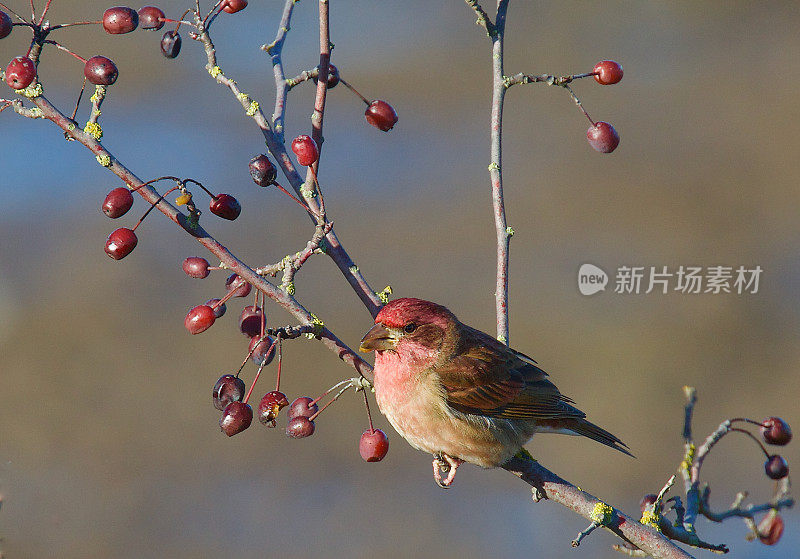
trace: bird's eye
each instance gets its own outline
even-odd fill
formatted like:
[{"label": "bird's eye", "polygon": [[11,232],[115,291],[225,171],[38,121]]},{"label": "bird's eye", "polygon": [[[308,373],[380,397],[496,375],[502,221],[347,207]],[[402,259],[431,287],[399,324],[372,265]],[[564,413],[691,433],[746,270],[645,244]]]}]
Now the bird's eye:
[{"label": "bird's eye", "polygon": [[409,334],[415,331],[417,327],[417,325],[412,322],[407,324],[403,327],[404,332],[409,333]]}]

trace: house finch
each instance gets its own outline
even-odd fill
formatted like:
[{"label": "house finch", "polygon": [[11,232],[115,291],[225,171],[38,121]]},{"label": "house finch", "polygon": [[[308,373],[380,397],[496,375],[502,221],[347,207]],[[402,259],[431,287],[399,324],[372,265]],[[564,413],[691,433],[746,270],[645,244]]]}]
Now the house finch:
[{"label": "house finch", "polygon": [[460,464],[468,462],[487,468],[500,466],[516,455],[537,431],[585,436],[632,456],[620,439],[585,419],[585,414],[572,405],[572,400],[562,394],[533,359],[506,346],[491,336],[463,324],[444,306],[414,298],[401,298],[388,303],[376,316],[374,325],[361,340],[360,349],[364,352],[375,350],[374,385],[378,406],[398,433],[417,449],[433,454],[434,479],[442,488],[450,485]]}]

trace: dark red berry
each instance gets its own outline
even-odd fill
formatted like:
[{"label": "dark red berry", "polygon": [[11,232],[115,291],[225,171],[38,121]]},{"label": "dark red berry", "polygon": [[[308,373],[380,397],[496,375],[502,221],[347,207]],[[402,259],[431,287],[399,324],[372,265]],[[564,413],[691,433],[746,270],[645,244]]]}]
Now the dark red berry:
[{"label": "dark red berry", "polygon": [[246,392],[246,387],[241,378],[228,374],[220,377],[213,388],[212,399],[214,405],[218,410],[223,411],[232,401],[241,402]]},{"label": "dark red berry", "polygon": [[282,392],[276,391],[270,391],[261,400],[258,409],[258,416],[261,423],[274,428],[276,424],[276,419],[281,409],[289,405],[287,398]]},{"label": "dark red berry", "polygon": [[603,60],[595,65],[592,71],[596,73],[594,77],[596,81],[602,85],[609,85],[618,83],[623,78],[623,70],[621,65],[614,61],[610,60]]},{"label": "dark red berry", "polygon": [[251,290],[250,284],[244,281],[241,277],[236,274],[233,274],[226,279],[226,290],[228,291],[235,290],[234,297],[245,297],[250,294]]},{"label": "dark red berry", "polygon": [[32,83],[36,75],[36,67],[34,63],[29,57],[17,56],[11,60],[6,69],[5,76],[6,83],[13,89],[20,90],[25,88]]},{"label": "dark red berry", "polygon": [[106,10],[103,15],[102,24],[105,31],[110,34],[122,34],[130,32],[137,28],[139,21],[139,14],[134,10],[127,7],[113,7]]},{"label": "dark red berry", "polygon": [[109,192],[106,197],[101,208],[104,213],[110,218],[117,218],[127,213],[132,206],[134,201],[131,192],[126,188],[122,187],[118,187]]},{"label": "dark red berry", "polygon": [[200,305],[191,309],[185,318],[184,324],[187,330],[192,334],[198,334],[206,330],[212,326],[216,318],[214,310],[209,305]]},{"label": "dark red berry", "polygon": [[241,207],[238,201],[233,196],[226,194],[220,194],[211,200],[210,205],[210,211],[220,217],[231,221],[236,219],[241,213]]},{"label": "dark red berry", "polygon": [[760,542],[766,545],[775,545],[780,539],[784,530],[784,522],[779,514],[774,509],[769,511],[765,517],[760,521],[757,527],[757,532]]},{"label": "dark red berry", "polygon": [[297,158],[299,164],[303,166],[310,166],[319,159],[319,151],[316,142],[309,135],[299,135],[292,142],[291,147]]},{"label": "dark red berry", "polygon": [[246,336],[251,338],[261,334],[262,320],[264,320],[264,314],[261,307],[251,306],[244,307],[240,316],[239,324],[240,330]]},{"label": "dark red berry", "polygon": [[182,267],[183,271],[189,276],[193,278],[203,279],[209,275],[209,264],[206,259],[199,257],[187,257],[183,262]]},{"label": "dark red berry", "polygon": [[138,15],[141,28],[147,30],[160,30],[164,25],[165,13],[159,8],[151,6],[147,6],[139,10]]},{"label": "dark red berry", "polygon": [[13,31],[13,23],[10,17],[4,12],[0,10],[0,40],[6,37]]},{"label": "dark red berry", "polygon": [[315,426],[314,422],[303,416],[299,416],[289,420],[286,430],[286,435],[293,438],[302,438],[310,436],[315,432]]},{"label": "dark red berry", "polygon": [[778,417],[769,417],[762,422],[761,433],[764,440],[769,444],[782,446],[787,444],[791,441],[792,433],[788,424],[782,419]]},{"label": "dark red berry", "polygon": [[263,364],[266,366],[270,364],[276,354],[276,350],[273,346],[273,339],[269,336],[265,336],[263,339],[259,336],[252,337],[248,347],[248,352],[252,351],[251,359],[256,365],[260,366]]},{"label": "dark red berry", "polygon": [[382,460],[388,452],[389,446],[389,440],[385,433],[379,429],[368,429],[362,433],[359,445],[359,451],[362,458],[368,462],[377,462]]},{"label": "dark red berry", "polygon": [[248,3],[247,0],[223,0],[223,2],[221,5],[223,10],[227,13],[232,14],[240,11],[247,7]]},{"label": "dark red berry", "polygon": [[87,61],[84,69],[84,73],[88,81],[93,84],[108,86],[114,84],[118,77],[118,70],[114,63],[108,58],[101,56],[94,56]]},{"label": "dark red berry", "polygon": [[226,310],[226,304],[224,303],[219,304],[220,298],[213,298],[208,301],[204,304],[211,307],[214,310],[215,318],[220,318],[225,314]]},{"label": "dark red berry", "polygon": [[266,155],[262,154],[256,156],[250,161],[249,166],[250,175],[256,184],[263,187],[273,184],[277,175],[277,171],[276,169],[269,160]]},{"label": "dark red berry", "polygon": [[[332,89],[338,85],[340,81],[339,72],[337,68],[333,64],[329,64],[329,70],[327,82],[327,88]],[[315,76],[313,80],[315,84],[318,82],[318,78]],[[319,67],[315,68],[318,72]]]},{"label": "dark red berry", "polygon": [[766,475],[775,480],[785,478],[788,474],[788,465],[785,459],[779,455],[772,455],[767,460],[764,465]]},{"label": "dark red berry", "polygon": [[108,256],[116,260],[119,260],[130,254],[137,245],[138,239],[134,231],[125,227],[114,230],[109,236],[105,245],[105,251]]},{"label": "dark red berry", "polygon": [[381,100],[375,100],[370,103],[365,112],[366,119],[369,124],[385,132],[391,130],[398,121],[398,117],[393,107],[386,102]]},{"label": "dark red berry", "polygon": [[238,401],[234,401],[227,405],[219,422],[221,430],[229,437],[242,432],[250,426],[253,418],[253,412],[251,407],[247,404]]},{"label": "dark red berry", "polygon": [[299,417],[309,418],[317,412],[318,408],[317,403],[312,403],[313,399],[309,397],[299,397],[292,402],[287,413],[289,420]]},{"label": "dark red berry", "polygon": [[176,31],[167,31],[162,37],[160,45],[161,51],[164,56],[171,59],[176,58],[179,54],[181,49],[182,41],[180,34]]},{"label": "dark red berry", "polygon": [[645,494],[640,501],[640,511],[643,513],[654,504],[658,496],[654,494]]},{"label": "dark red berry", "polygon": [[612,153],[620,143],[620,138],[617,132],[612,125],[606,122],[600,121],[593,126],[590,126],[587,132],[587,139],[594,150],[603,153]]}]

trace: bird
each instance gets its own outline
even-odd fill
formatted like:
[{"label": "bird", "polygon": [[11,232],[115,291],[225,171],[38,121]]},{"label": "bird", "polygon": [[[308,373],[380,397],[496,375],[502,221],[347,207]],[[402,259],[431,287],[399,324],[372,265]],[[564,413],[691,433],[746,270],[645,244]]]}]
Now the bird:
[{"label": "bird", "polygon": [[444,306],[418,298],[398,298],[385,305],[374,318],[374,325],[361,339],[359,349],[364,352],[375,351],[373,387],[379,409],[393,427],[412,447],[433,455],[433,480],[442,488],[450,487],[459,466],[465,462],[488,468],[499,467],[518,454],[535,433],[560,433],[587,437],[633,457],[627,445],[614,435],[586,419],[586,414],[573,405],[574,401],[561,393],[534,359],[507,346],[490,335],[462,323]]}]

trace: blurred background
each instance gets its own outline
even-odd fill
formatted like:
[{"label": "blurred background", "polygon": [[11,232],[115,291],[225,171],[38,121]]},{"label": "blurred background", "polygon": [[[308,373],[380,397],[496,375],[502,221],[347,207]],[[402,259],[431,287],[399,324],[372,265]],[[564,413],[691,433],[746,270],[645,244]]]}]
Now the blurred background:
[{"label": "blurred background", "polygon": [[[599,155],[585,141],[587,123],[563,90],[542,85],[517,86],[507,94],[504,163],[509,224],[512,228],[511,345],[535,357],[590,418],[627,441],[638,460],[575,437],[536,436],[528,447],[543,464],[608,502],[636,515],[641,495],[660,489],[682,458],[683,384],[699,388],[695,433],[702,438],[727,417],[780,415],[798,428],[800,300],[798,118],[800,5],[790,2],[512,2],[508,22],[506,73],[579,73],[608,57],[624,64],[624,81],[608,88],[586,79],[573,85],[593,119],[611,121],[623,139],[614,155]],[[464,466],[450,491],[438,490],[431,478],[430,457],[410,448],[381,417],[375,421],[390,435],[391,451],[383,463],[365,464],[356,448],[367,422],[360,396],[347,395],[320,417],[314,437],[297,441],[257,424],[231,440],[220,433],[210,395],[217,377],[236,370],[248,347],[235,324],[243,300],[230,303],[227,316],[202,336],[188,336],[181,322],[188,308],[224,292],[222,273],[201,281],[186,278],[179,266],[184,256],[208,254],[157,213],[139,227],[139,247],[121,263],[103,254],[104,239],[115,227],[132,225],[145,208],[140,198],[122,223],[110,222],[98,209],[107,191],[122,184],[49,122],[27,120],[7,111],[0,115],[0,340],[2,395],[0,410],[0,548],[7,557],[340,557],[613,557],[614,536],[598,532],[573,551],[568,543],[587,523],[556,504],[531,502],[528,487],[505,472]],[[387,99],[399,112],[399,125],[386,135],[364,123],[362,104],[341,86],[330,93],[321,176],[338,235],[375,289],[440,301],[471,325],[494,333],[494,234],[487,177],[490,59],[488,41],[463,1],[332,2],[333,63],[367,97]],[[201,49],[185,35],[181,57],[168,61],[159,53],[160,32],[108,36],[98,27],[63,30],[57,39],[86,57],[101,53],[114,59],[121,72],[103,107],[104,144],[142,179],[168,174],[192,177],[240,199],[244,211],[236,222],[207,219],[209,231],[253,266],[270,263],[303,247],[312,230],[303,212],[275,189],[260,189],[251,182],[246,163],[264,148],[262,136],[231,95],[208,78]],[[762,266],[758,294],[579,294],[576,270],[587,261],[613,273],[620,266]],[[214,28],[221,67],[270,113],[274,93],[270,61],[257,47],[273,40],[283,2],[254,0],[242,14],[220,16]],[[298,275],[297,297],[352,347],[370,326],[370,318],[330,260],[315,256]],[[766,500],[773,486],[762,474],[763,457],[751,441],[731,435],[719,445],[703,469],[716,508],[726,507],[739,489]],[[317,394],[353,372],[315,341],[285,343],[284,388],[290,398]],[[785,535],[775,549],[744,540],[744,524],[699,525],[705,540],[729,543],[736,558],[788,557],[800,543],[797,512],[789,511]],[[298,3],[283,59],[289,76],[317,65],[316,3]],[[69,114],[82,81],[80,63],[51,49],[39,69],[49,99]],[[287,136],[308,132],[314,89],[306,83],[289,98]],[[107,3],[54,0],[49,17],[54,22],[99,19]],[[19,28],[0,44],[3,61],[26,52],[27,32]],[[192,2],[162,2],[168,16],[177,17]],[[294,323],[288,315],[270,304],[270,324]],[[800,462],[797,442],[783,450],[791,467]],[[27,2],[12,0],[11,7],[27,13]]]}]

